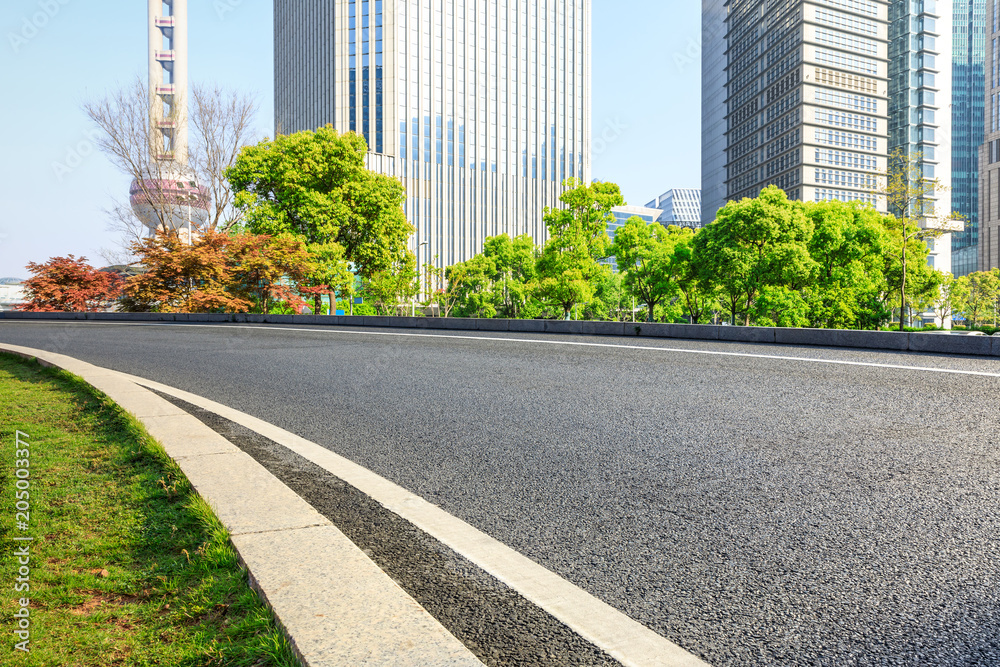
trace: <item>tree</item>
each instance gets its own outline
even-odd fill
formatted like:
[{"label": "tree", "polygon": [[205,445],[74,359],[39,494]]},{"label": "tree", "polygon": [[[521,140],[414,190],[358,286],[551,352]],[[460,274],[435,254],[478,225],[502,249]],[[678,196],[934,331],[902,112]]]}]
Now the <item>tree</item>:
[{"label": "tree", "polygon": [[718,214],[716,221],[701,230],[693,239],[695,271],[700,284],[717,288],[729,309],[733,325],[739,315],[743,315],[745,325],[749,325],[758,298],[764,288],[782,286],[797,290],[807,283],[815,268],[815,261],[809,256],[808,247],[814,228],[806,217],[803,203],[789,201],[785,193],[775,186],[768,186],[757,198],[728,203]]},{"label": "tree", "polygon": [[491,318],[496,316],[495,296],[493,292],[494,278],[497,272],[496,261],[492,258],[480,253],[465,261],[446,268],[446,275],[449,294],[455,302],[455,311],[460,317]]},{"label": "tree", "polygon": [[613,219],[611,209],[624,203],[619,187],[612,183],[596,182],[589,186],[575,179],[568,179],[564,184],[566,190],[559,199],[567,208],[546,210],[544,217],[549,237],[538,259],[539,295],[561,308],[565,320],[569,318],[575,304],[587,302],[594,294],[594,285],[609,268],[598,261],[609,256],[610,240],[607,234],[607,225]]},{"label": "tree", "polygon": [[115,273],[100,271],[88,264],[86,257],[76,258],[73,254],[66,257],[54,257],[44,264],[29,263],[26,268],[32,275],[23,285],[28,302],[15,306],[16,310],[35,312],[94,312],[108,310],[121,295],[122,279]]},{"label": "tree", "polygon": [[128,310],[162,312],[269,312],[273,300],[291,301],[298,306],[299,298],[293,286],[283,283],[286,278],[294,280],[307,275],[312,269],[305,246],[300,240],[287,236],[274,238],[264,235],[233,235],[207,231],[189,245],[175,233],[161,232],[137,245],[135,252],[141,259],[145,272],[130,279],[126,286],[125,306]]},{"label": "tree", "polygon": [[900,293],[900,317],[899,330],[903,331],[907,309],[907,290],[911,241],[921,241],[931,238],[936,238],[949,231],[961,231],[960,216],[955,213],[942,217],[936,210],[937,195],[947,189],[936,179],[927,178],[922,153],[908,154],[897,148],[889,156],[887,171],[881,175],[875,188],[876,194],[885,198],[889,213],[887,226],[893,238],[892,250],[899,259],[900,269],[899,289]]},{"label": "tree", "polygon": [[419,292],[419,275],[417,269],[415,255],[408,250],[396,264],[377,271],[369,278],[363,281],[362,292],[368,300],[372,302],[378,312],[383,315],[396,315],[399,306],[415,298]]},{"label": "tree", "polygon": [[888,289],[884,272],[889,239],[881,214],[869,205],[858,202],[827,201],[806,204],[805,213],[813,225],[814,231],[808,245],[809,253],[817,265],[814,277],[803,291],[803,296],[807,304],[809,325],[815,327],[840,328],[877,328],[889,318],[890,313],[881,305],[880,298]]},{"label": "tree", "polygon": [[[238,234],[224,236],[229,241],[224,250],[227,272],[225,280],[226,289],[233,297],[250,301],[257,312],[268,313],[273,301],[291,302],[298,307],[301,300],[293,286],[313,270],[312,258],[301,241],[288,235],[276,237]],[[207,233],[216,236],[214,232]]]},{"label": "tree", "polygon": [[[192,140],[187,155],[188,165],[210,196],[207,229],[225,231],[240,222],[240,213],[234,206],[234,197],[224,172],[233,162],[238,151],[256,135],[255,124],[258,104],[251,96],[217,87],[193,86],[189,122]],[[151,115],[151,94],[145,81],[137,77],[133,82],[110,92],[106,98],[84,103],[84,111],[99,130],[97,146],[119,170],[133,180],[148,201],[159,201],[147,184],[175,174],[182,166],[171,160],[159,159],[160,128],[154,126]],[[146,228],[134,214],[128,202],[118,201],[108,210],[109,230],[120,234],[120,247],[101,250],[110,263],[134,263],[131,251],[134,243],[146,237]],[[177,99],[166,116],[167,121],[176,120],[182,105],[187,105],[189,100]],[[162,224],[168,217],[165,207],[154,211]]]},{"label": "tree", "polygon": [[537,279],[537,250],[531,235],[521,235],[512,239],[506,234],[485,239],[483,255],[493,260],[494,268],[491,278],[493,283],[494,306],[499,317],[516,319],[522,315],[532,297]]},{"label": "tree", "polygon": [[280,136],[242,149],[234,165],[225,172],[236,194],[236,207],[245,214],[245,228],[252,233],[274,235],[291,234],[302,239],[308,247],[338,243],[343,249],[343,261],[352,265],[355,273],[367,280],[384,280],[387,273],[407,265],[407,243],[413,229],[406,220],[402,208],[406,192],[398,180],[366,170],[364,162],[367,147],[364,138],[352,133],[340,134],[329,125],[318,130]]},{"label": "tree", "polygon": [[989,272],[976,272],[956,279],[952,289],[955,312],[963,317],[967,327],[974,329],[982,326],[991,319],[996,324],[997,319],[998,301],[1000,301],[1000,269],[994,269]]},{"label": "tree", "polygon": [[638,216],[634,216],[616,231],[612,252],[615,256],[619,270],[625,272],[624,283],[630,293],[647,306],[647,321],[653,322],[657,306],[678,293],[678,282],[681,278],[682,265],[673,260],[677,245],[693,237],[693,230],[672,226],[665,228],[659,223],[648,224]]},{"label": "tree", "polygon": [[671,259],[675,266],[674,273],[678,276],[677,283],[685,308],[692,324],[697,324],[708,315],[718,310],[719,304],[717,290],[710,282],[702,281],[698,276],[697,265],[694,261],[694,250],[693,241],[699,232],[693,232],[691,236],[683,236],[677,240]]}]

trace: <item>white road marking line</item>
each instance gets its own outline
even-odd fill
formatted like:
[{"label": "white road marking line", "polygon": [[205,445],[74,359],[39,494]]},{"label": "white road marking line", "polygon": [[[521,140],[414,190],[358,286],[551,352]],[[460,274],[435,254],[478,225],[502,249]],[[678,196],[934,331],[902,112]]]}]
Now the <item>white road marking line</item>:
[{"label": "white road marking line", "polygon": [[122,373],[125,377],[140,385],[181,399],[243,426],[286,447],[356,488],[492,575],[628,667],[708,667],[707,663],[556,574],[431,503],[367,469],[319,445],[264,421],[197,395],[139,377]]},{"label": "white road marking line", "polygon": [[[1000,378],[1000,373],[880,363],[830,359],[708,350],[571,341],[447,334],[373,331],[346,331],[341,329],[325,328],[321,329],[264,325],[257,326],[220,324],[86,322],[87,325],[96,324],[157,327],[193,327],[283,331],[345,335],[410,337],[492,341],[601,348],[608,348],[683,354],[717,356],[800,362],[913,371],[995,378]],[[898,351],[878,350],[882,352],[892,353]],[[702,342],[731,342],[727,341],[697,341]],[[866,348],[843,348],[862,350]]]}]

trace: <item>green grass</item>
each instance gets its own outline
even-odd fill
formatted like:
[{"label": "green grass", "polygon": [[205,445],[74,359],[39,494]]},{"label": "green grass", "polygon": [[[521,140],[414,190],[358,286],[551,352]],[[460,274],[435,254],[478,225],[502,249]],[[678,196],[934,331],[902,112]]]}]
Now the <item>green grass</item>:
[{"label": "green grass", "polygon": [[[227,532],[174,463],[137,422],[76,377],[0,353],[0,536],[4,545],[0,565],[0,665],[64,666],[159,665],[178,667],[215,665],[292,667],[298,664],[271,614],[248,585]],[[30,435],[30,527],[26,533],[15,526],[15,429]],[[12,548],[14,536],[31,536],[31,593],[16,593],[13,589],[18,566]],[[30,596],[30,654],[15,650],[16,598]]]}]

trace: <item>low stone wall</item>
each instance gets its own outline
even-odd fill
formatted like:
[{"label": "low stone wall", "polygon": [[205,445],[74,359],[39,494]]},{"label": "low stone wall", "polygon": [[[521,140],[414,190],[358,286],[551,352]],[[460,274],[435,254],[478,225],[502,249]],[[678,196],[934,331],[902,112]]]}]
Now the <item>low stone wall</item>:
[{"label": "low stone wall", "polygon": [[238,323],[285,324],[323,326],[398,328],[445,330],[597,335],[606,336],[704,340],[888,350],[987,356],[1000,357],[1000,336],[973,336],[925,333],[780,328],[650,323],[593,322],[588,321],[479,319],[410,317],[224,314],[122,313],[28,313],[7,311],[0,313],[0,320],[68,320],[146,322]]}]

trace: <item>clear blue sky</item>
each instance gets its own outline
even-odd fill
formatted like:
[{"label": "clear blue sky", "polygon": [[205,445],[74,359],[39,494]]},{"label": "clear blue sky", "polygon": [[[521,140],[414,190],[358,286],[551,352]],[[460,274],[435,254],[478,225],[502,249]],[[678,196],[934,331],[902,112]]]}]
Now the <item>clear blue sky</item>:
[{"label": "clear blue sky", "polygon": [[[99,265],[98,248],[114,245],[114,236],[106,232],[105,208],[126,191],[130,182],[93,149],[87,133],[92,131],[80,107],[84,101],[100,98],[114,86],[146,72],[146,3],[139,0],[3,0],[0,10],[0,88],[4,100],[0,106],[0,178],[3,206],[0,215],[0,277],[27,277],[25,263],[65,254],[85,255]],[[641,205],[672,187],[700,187],[700,4],[686,0],[594,0],[593,60],[594,178],[620,183],[628,203]],[[259,94],[261,136],[269,134],[273,124],[272,0],[192,0],[190,4],[190,81],[218,84]]]}]

